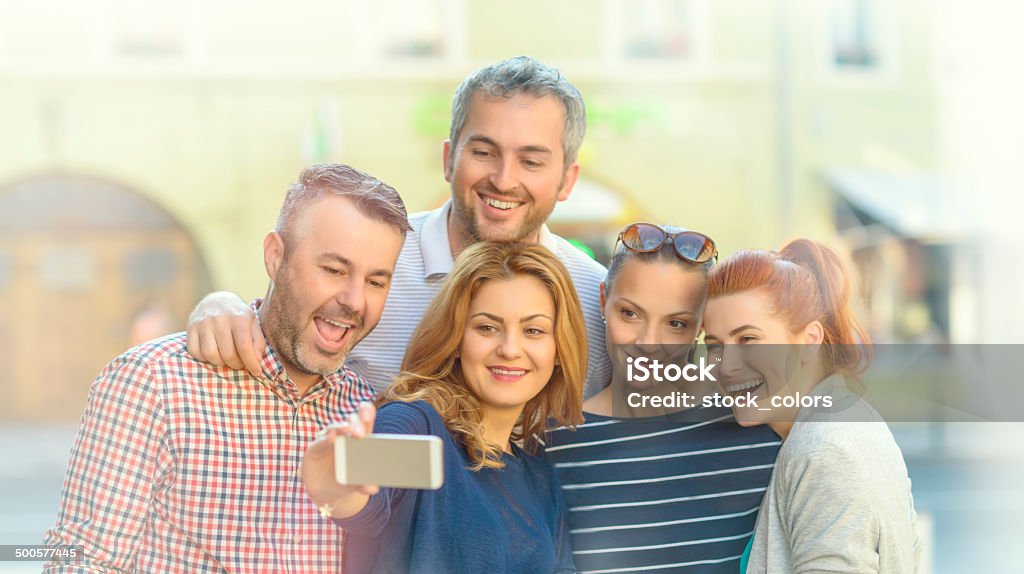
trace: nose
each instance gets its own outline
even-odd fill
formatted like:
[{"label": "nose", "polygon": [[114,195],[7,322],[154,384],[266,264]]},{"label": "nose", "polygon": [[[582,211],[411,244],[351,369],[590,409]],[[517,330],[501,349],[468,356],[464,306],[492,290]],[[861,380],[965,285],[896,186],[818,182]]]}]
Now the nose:
[{"label": "nose", "polygon": [[640,345],[661,345],[663,341],[660,330],[656,324],[652,322],[646,322],[638,329],[638,338],[635,340],[635,344]]},{"label": "nose", "polygon": [[722,344],[719,353],[720,357],[719,368],[721,373],[726,377],[740,372],[743,366],[742,353],[737,345],[732,345]]},{"label": "nose", "polygon": [[520,338],[520,334],[517,330],[509,329],[505,331],[497,351],[500,357],[512,359],[517,358],[522,354],[522,347]]},{"label": "nose", "polygon": [[340,289],[335,296],[335,300],[341,305],[350,309],[361,316],[364,314],[366,305],[365,288],[365,279],[355,276],[350,276],[349,280],[344,282]]},{"label": "nose", "polygon": [[490,176],[490,182],[495,189],[499,191],[510,191],[518,188],[518,168],[514,157],[505,157],[494,163],[494,168]]}]

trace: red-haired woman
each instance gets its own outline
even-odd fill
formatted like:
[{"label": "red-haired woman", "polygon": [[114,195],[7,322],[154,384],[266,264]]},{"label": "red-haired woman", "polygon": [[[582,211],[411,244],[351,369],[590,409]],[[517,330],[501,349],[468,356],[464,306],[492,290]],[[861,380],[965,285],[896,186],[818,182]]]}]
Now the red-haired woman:
[{"label": "red-haired woman", "polygon": [[870,361],[870,341],[850,308],[851,281],[841,260],[834,250],[804,239],[791,242],[780,251],[740,251],[710,270],[709,299],[704,318],[705,338],[711,354],[720,360],[719,383],[723,395],[752,400],[757,404],[734,408],[738,423],[747,426],[767,423],[784,441],[758,517],[746,572],[851,572],[907,573],[916,570],[918,547],[910,482],[901,452],[879,414],[847,387]]}]

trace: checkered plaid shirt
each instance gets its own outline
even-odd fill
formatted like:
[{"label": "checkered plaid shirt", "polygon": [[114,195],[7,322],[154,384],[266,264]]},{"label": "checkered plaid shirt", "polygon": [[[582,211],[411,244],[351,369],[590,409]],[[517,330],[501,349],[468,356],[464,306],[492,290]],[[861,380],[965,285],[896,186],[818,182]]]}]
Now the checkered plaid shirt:
[{"label": "checkered plaid shirt", "polygon": [[265,380],[256,379],[245,372],[199,363],[188,354],[183,332],[136,347],[111,362],[92,385],[64,481],[57,525],[45,534],[46,544],[83,545],[84,561],[47,564],[45,572],[130,572],[181,573],[218,572],[274,573],[341,572],[342,534],[337,526],[321,517],[307,496],[297,470],[306,448],[319,429],[355,410],[360,401],[372,399],[372,391],[355,373],[345,369],[322,379],[301,398],[270,347],[262,358]]}]

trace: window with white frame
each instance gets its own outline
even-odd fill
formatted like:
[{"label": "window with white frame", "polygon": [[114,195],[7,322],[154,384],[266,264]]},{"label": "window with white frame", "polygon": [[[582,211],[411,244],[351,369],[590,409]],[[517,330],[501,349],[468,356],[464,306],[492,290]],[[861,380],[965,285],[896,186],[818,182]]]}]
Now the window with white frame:
[{"label": "window with white frame", "polygon": [[356,8],[363,21],[375,24],[371,26],[362,26],[356,31],[359,45],[358,52],[371,59],[387,61],[404,60],[451,60],[459,50],[461,29],[464,18],[463,0],[356,0]]},{"label": "window with white frame", "polygon": [[605,0],[606,37],[607,41],[606,54],[610,64],[628,67],[692,67],[706,57],[708,21],[706,0]]},{"label": "window with white frame", "polygon": [[832,0],[830,58],[834,67],[852,69],[873,69],[880,67],[882,55],[877,18],[877,2],[873,0]]},{"label": "window with white frame", "polygon": [[113,48],[116,55],[129,57],[144,56],[179,56],[183,54],[188,12],[178,3],[155,0],[113,0],[110,6],[110,24],[114,44]]},{"label": "window with white frame", "polygon": [[821,39],[819,61],[823,69],[822,77],[829,81],[837,81],[844,84],[853,81],[856,85],[892,86],[899,78],[899,54],[893,19],[896,15],[891,4],[883,0],[831,0],[816,5],[820,13],[819,35]]},{"label": "window with white frame", "polygon": [[633,8],[625,12],[623,22],[624,33],[623,54],[628,60],[677,60],[692,56],[694,39],[693,27],[692,0],[641,0],[633,3]]}]

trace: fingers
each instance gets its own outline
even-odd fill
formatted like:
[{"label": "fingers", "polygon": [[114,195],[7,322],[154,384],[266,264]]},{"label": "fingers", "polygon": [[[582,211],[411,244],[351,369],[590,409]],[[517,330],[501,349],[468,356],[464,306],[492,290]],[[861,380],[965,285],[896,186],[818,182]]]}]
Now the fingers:
[{"label": "fingers", "polygon": [[337,438],[343,436],[347,437],[360,438],[368,434],[365,430],[364,426],[361,421],[355,421],[351,417],[344,420],[333,423],[325,427],[318,433],[318,437],[326,438],[332,441]]},{"label": "fingers", "polygon": [[223,366],[225,362],[221,355],[215,330],[211,324],[214,318],[208,318],[190,323],[187,329],[187,351],[197,360],[219,366]]},{"label": "fingers", "polygon": [[262,378],[262,367],[261,358],[265,351],[266,347],[266,343],[258,321],[252,320],[249,324],[248,333],[238,334],[233,338],[238,344],[238,352],[245,369],[252,375],[257,378]]},{"label": "fingers", "polygon": [[347,431],[344,436],[350,436],[356,438],[361,438],[373,432],[374,425],[376,414],[376,410],[372,403],[367,402],[363,402],[358,405],[356,412],[349,415],[345,429]]},{"label": "fingers", "polygon": [[318,439],[322,438],[326,438],[332,441],[339,436],[345,436],[342,431],[349,426],[349,422],[346,420],[330,424],[318,432],[317,437]]},{"label": "fingers", "polygon": [[345,436],[353,438],[362,438],[369,434],[372,430],[372,428],[367,426],[359,417],[357,413],[352,413],[348,418],[345,424],[338,428],[338,432],[340,436]]},{"label": "fingers", "polygon": [[[376,409],[372,403],[364,402],[359,405],[356,411],[352,413],[344,420],[330,425],[321,430],[315,443],[307,451],[306,458],[319,464],[323,463],[323,458],[327,455],[326,451],[330,451],[332,457],[329,465],[333,468],[333,456],[334,444],[339,437],[345,437],[355,439],[363,438],[372,433],[376,415]],[[373,496],[379,492],[379,485],[350,485],[346,487],[358,493],[368,496]],[[333,475],[330,481],[333,487],[334,483]]]},{"label": "fingers", "polygon": [[325,437],[333,441],[334,438],[341,436],[356,438],[362,438],[372,433],[376,415],[376,410],[372,403],[366,402],[361,402],[357,408],[356,412],[350,414],[343,420],[329,425],[325,427],[318,433],[318,437]]},{"label": "fingers", "polygon": [[215,316],[210,318],[221,356],[227,365],[234,369],[244,369],[257,378],[262,378],[263,369],[261,361],[266,345],[259,323],[253,314]]},{"label": "fingers", "polygon": [[224,364],[233,369],[239,370],[245,368],[238,352],[238,348],[239,344],[245,344],[247,337],[236,338],[235,333],[235,322],[236,317],[230,316],[213,316],[208,320],[212,325],[212,334],[216,342],[217,349]]},{"label": "fingers", "polygon": [[195,358],[217,366],[221,366],[225,364],[221,356],[216,337],[213,332],[209,330],[209,325],[200,324],[196,326],[199,350],[201,354]]},{"label": "fingers", "polygon": [[202,352],[201,348],[199,330],[197,326],[191,324],[187,327],[186,334],[187,334],[186,341],[188,353],[194,358],[200,361],[205,361],[205,357]]},{"label": "fingers", "polygon": [[[190,354],[197,359],[219,366],[226,365],[235,369],[246,368],[258,377],[261,370],[258,357],[262,354],[265,343],[254,345],[251,335],[255,318],[251,308],[236,295],[226,292],[217,292],[207,296],[199,303],[190,316],[187,331],[187,346]],[[259,347],[259,355],[254,354]]]},{"label": "fingers", "polygon": [[371,433],[375,425],[376,409],[372,403],[368,402],[363,402],[359,404],[356,413],[358,417],[369,430]]},{"label": "fingers", "polygon": [[213,315],[194,322],[188,327],[187,346],[190,354],[197,359],[218,366],[227,366],[233,369],[244,369],[257,378],[262,378],[262,367],[261,358],[267,346],[258,323],[253,314],[248,315]]}]

